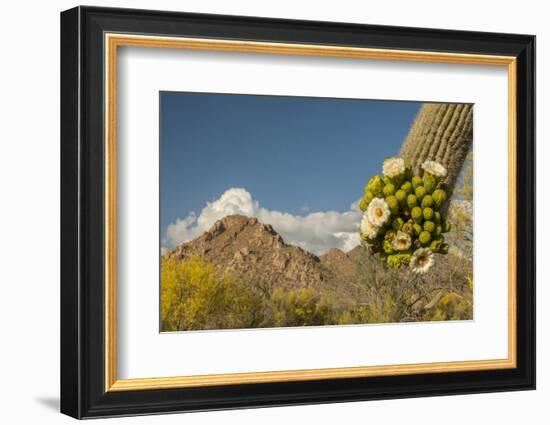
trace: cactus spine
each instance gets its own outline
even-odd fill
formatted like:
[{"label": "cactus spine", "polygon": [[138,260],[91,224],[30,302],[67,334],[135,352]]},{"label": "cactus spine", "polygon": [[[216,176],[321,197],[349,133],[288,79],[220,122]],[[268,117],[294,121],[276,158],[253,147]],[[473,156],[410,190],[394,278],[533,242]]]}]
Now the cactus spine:
[{"label": "cactus spine", "polygon": [[448,171],[445,183],[454,186],[461,169],[472,143],[473,135],[473,104],[443,104],[429,103],[422,106],[400,150],[400,156],[410,163],[415,174],[421,174],[420,166],[426,160],[436,161],[444,165]]}]

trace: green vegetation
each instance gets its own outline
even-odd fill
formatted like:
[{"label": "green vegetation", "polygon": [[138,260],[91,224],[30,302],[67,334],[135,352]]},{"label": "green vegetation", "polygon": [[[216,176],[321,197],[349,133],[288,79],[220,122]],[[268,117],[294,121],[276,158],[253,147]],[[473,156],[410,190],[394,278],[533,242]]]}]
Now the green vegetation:
[{"label": "green vegetation", "polygon": [[[432,269],[429,274],[422,275],[396,270],[372,257],[366,249],[354,261],[355,269],[352,275],[340,276],[333,271],[332,283],[323,288],[289,287],[279,287],[269,282],[237,277],[226,271],[217,271],[213,265],[198,257],[193,257],[180,261],[166,256],[162,258],[162,286],[161,321],[162,331],[308,326],[465,319],[472,319],[472,296],[471,259],[449,255]],[[401,256],[393,256],[395,261],[400,261]]]},{"label": "green vegetation", "polygon": [[394,269],[367,254],[359,257],[357,265],[357,278],[355,294],[363,307],[362,316],[366,323],[386,323],[428,321],[461,320],[472,320],[473,299],[472,301],[471,259],[458,257],[452,254],[441,258],[427,274],[421,275]]},{"label": "green vegetation", "polygon": [[196,257],[180,262],[172,258],[162,257],[161,280],[162,287],[161,300],[161,324],[162,330],[179,330],[257,327],[260,322],[259,317],[260,313],[258,305],[260,299],[257,294],[244,288],[228,273],[217,274],[213,266]]},{"label": "green vegetation", "polygon": [[213,265],[197,257],[180,261],[164,256],[162,260],[161,330],[166,331],[251,328],[303,326],[354,323],[363,323],[361,306],[338,305],[336,292],[324,292],[306,288],[274,288],[266,282],[256,282],[245,279],[238,280],[228,272],[217,273]]}]

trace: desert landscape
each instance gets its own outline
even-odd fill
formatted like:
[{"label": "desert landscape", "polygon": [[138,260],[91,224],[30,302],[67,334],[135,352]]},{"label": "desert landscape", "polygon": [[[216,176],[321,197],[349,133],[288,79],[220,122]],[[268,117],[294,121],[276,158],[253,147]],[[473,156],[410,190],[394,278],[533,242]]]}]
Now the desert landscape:
[{"label": "desert landscape", "polygon": [[[217,221],[212,228],[194,240],[180,245],[162,256],[162,331],[168,331],[353,324],[419,321],[462,320],[472,319],[472,256],[462,244],[462,249],[453,243],[451,253],[438,261],[429,274],[419,275],[392,269],[372,256],[365,246],[359,245],[347,253],[334,248],[319,257],[299,247],[287,244],[271,225],[262,224],[257,218],[233,215]],[[453,206],[453,218],[467,214],[468,201]],[[458,230],[453,231],[451,240],[463,241],[464,233],[472,230],[456,226]]]},{"label": "desert landscape", "polygon": [[[166,131],[171,135],[165,155],[167,193],[163,204],[174,211],[165,222],[161,256],[161,332],[180,331],[419,322],[473,319],[473,104],[460,104],[356,101],[270,97],[173,94],[167,97],[175,111],[186,110],[186,115],[173,114]],[[334,143],[334,135],[345,131],[359,155],[352,154]],[[185,130],[204,143],[187,145],[181,142],[180,120],[187,119]],[[277,209],[265,207],[247,190],[251,186],[264,195],[262,201],[277,198]],[[196,160],[183,168],[178,160],[194,149],[207,166]],[[291,132],[269,117],[274,114],[293,124]],[[200,200],[192,211],[186,204],[189,195]],[[273,138],[272,143],[257,144],[257,136]],[[312,133],[312,128],[325,125],[326,131]],[[347,120],[355,128],[343,128],[340,121]],[[224,104],[223,114],[214,114],[219,104]],[[320,206],[312,210],[301,198]],[[330,209],[340,197],[340,209]],[[208,115],[208,127],[199,124]],[[205,201],[204,193],[216,194]],[[187,186],[179,181],[199,182]],[[361,119],[349,121],[350,114]],[[189,116],[199,106],[197,116]],[[210,124],[220,120],[219,128]]]}]

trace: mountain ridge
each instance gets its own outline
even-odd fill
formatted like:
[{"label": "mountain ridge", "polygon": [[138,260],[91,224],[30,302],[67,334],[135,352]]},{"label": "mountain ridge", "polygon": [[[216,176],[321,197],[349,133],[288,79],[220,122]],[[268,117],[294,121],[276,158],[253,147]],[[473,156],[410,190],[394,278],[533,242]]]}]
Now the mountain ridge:
[{"label": "mountain ridge", "polygon": [[320,256],[311,253],[298,246],[287,244],[271,225],[262,223],[257,218],[240,215],[229,215],[217,221],[205,232],[193,240],[179,245],[167,255],[181,261],[192,256],[199,256],[212,263],[219,272],[228,271],[248,279],[259,279],[269,284],[288,288],[295,287],[319,288],[331,286],[334,272],[344,275],[353,274],[353,258],[361,250],[360,245],[348,253],[335,248]]}]

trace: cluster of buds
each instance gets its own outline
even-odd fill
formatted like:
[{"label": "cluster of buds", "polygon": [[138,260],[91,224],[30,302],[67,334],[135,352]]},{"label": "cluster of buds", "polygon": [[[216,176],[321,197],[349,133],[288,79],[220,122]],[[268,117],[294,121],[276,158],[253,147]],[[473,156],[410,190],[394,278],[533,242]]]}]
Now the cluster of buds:
[{"label": "cluster of buds", "polygon": [[422,165],[423,172],[421,176],[413,175],[411,169],[402,158],[393,157],[385,160],[383,164],[383,175],[372,176],[365,188],[365,193],[358,207],[364,212],[360,228],[360,237],[378,257],[392,267],[409,266],[415,273],[425,273],[434,264],[433,253],[445,254],[449,251],[443,235],[450,230],[450,225],[443,213],[445,204],[452,194],[452,189],[442,182],[448,171],[443,165],[434,161],[425,161]]}]

